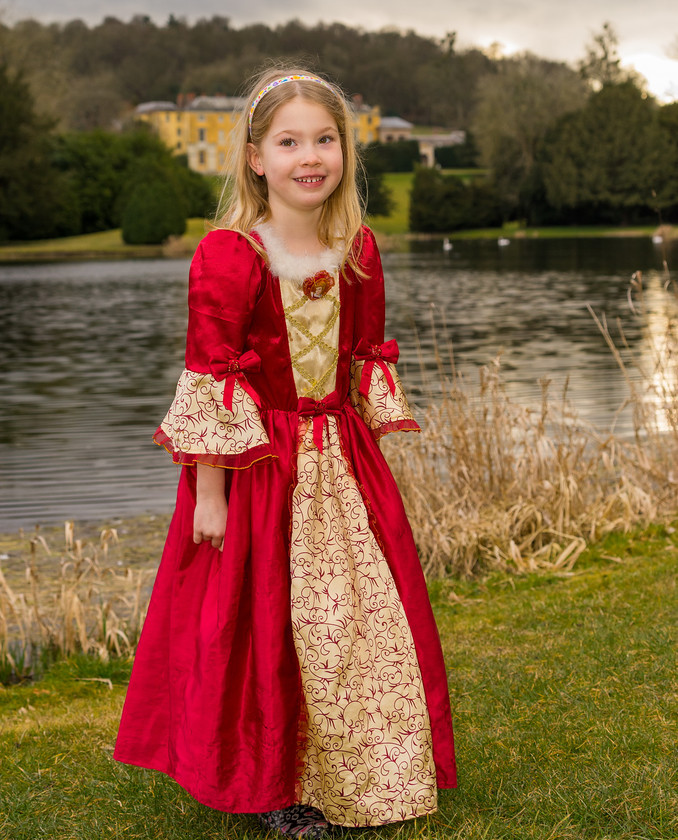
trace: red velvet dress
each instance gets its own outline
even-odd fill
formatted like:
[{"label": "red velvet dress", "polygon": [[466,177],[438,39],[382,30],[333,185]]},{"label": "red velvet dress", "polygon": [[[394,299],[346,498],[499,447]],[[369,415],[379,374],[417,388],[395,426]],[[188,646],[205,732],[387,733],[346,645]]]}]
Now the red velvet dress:
[{"label": "red velvet dress", "polygon": [[[418,429],[399,393],[395,342],[384,342],[384,289],[380,258],[371,232],[365,228],[360,261],[367,278],[335,276],[334,305],[335,351],[325,328],[325,344],[299,321],[298,330],[335,357],[329,386],[313,379],[314,396],[300,396],[290,325],[306,298],[281,292],[282,283],[247,239],[231,231],[213,231],[202,242],[191,265],[186,366],[172,409],[155,437],[183,465],[175,510],[135,660],[115,750],[117,760],[166,772],[205,805],[231,812],[263,812],[303,801],[321,808],[332,823],[371,826],[435,811],[435,789],[456,786],[452,725],[443,656],[411,530],[397,487],[376,441],[384,432]],[[225,468],[229,507],[224,552],[192,541],[196,461]]]}]

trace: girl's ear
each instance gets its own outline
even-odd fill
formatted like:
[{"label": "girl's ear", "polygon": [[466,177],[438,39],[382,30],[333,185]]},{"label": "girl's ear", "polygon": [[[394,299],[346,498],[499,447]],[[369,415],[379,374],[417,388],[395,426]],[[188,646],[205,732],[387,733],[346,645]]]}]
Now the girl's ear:
[{"label": "girl's ear", "polygon": [[247,143],[247,161],[250,167],[257,175],[262,176],[264,175],[264,170],[259,153],[253,143]]}]

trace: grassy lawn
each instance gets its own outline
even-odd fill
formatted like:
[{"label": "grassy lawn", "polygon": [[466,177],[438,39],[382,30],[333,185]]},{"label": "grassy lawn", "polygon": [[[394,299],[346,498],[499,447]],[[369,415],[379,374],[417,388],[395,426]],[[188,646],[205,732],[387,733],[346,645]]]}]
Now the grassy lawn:
[{"label": "grassy lawn", "polygon": [[391,192],[394,203],[393,212],[388,216],[372,216],[367,219],[368,224],[377,232],[387,235],[398,235],[407,233],[409,229],[409,197],[413,173],[403,172],[399,173],[387,173],[384,177],[385,184]]},{"label": "grassy lawn", "polygon": [[[678,797],[675,723],[678,718],[676,568],[678,540],[674,530],[657,527],[628,536],[612,536],[580,559],[574,573],[560,575],[492,576],[484,580],[435,582],[430,588],[449,668],[461,787],[442,793],[438,815],[401,825],[347,832],[344,837],[481,840],[674,840],[678,835]],[[78,657],[54,667],[42,681],[0,689],[0,836],[20,840],[77,840],[170,838],[174,840],[266,838],[248,817],[227,816],[198,804],[161,774],[116,764],[110,757],[130,666],[117,660],[106,665]]]},{"label": "grassy lawn", "polygon": [[627,237],[651,236],[656,230],[656,226],[640,226],[629,228],[602,226],[558,226],[538,228],[523,227],[514,222],[508,222],[500,228],[494,228],[456,231],[449,234],[450,238],[459,239],[488,239],[500,236],[531,239],[536,238],[553,239]]},{"label": "grassy lawn", "polygon": [[11,244],[0,246],[0,261],[17,261],[39,259],[118,258],[172,256],[192,253],[205,232],[205,220],[197,218],[188,219],[186,234],[164,246],[135,246],[127,245],[122,241],[121,229],[116,229],[78,236]]},{"label": "grassy lawn", "polygon": [[477,168],[458,168],[456,169],[443,169],[442,172],[445,175],[454,175],[466,183],[470,183],[474,180],[481,180],[487,177],[489,170]]}]

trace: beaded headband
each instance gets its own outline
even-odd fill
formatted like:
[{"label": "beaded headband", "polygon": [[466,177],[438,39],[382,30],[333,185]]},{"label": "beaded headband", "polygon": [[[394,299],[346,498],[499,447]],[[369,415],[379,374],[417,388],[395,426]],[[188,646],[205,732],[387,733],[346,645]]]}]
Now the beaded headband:
[{"label": "beaded headband", "polygon": [[302,75],[296,74],[277,79],[275,80],[259,91],[252,104],[249,113],[249,135],[251,138],[253,116],[256,108],[260,101],[268,92],[281,85],[289,82],[302,81],[309,81],[318,83],[325,87],[336,95],[336,91],[329,83],[322,79],[311,75]]}]

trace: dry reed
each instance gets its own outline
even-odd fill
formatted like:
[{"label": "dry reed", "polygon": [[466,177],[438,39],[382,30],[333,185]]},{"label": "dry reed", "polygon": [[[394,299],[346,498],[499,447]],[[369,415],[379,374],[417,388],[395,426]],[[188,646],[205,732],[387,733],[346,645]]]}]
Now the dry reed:
[{"label": "dry reed", "polygon": [[542,405],[530,408],[510,401],[502,384],[499,358],[480,369],[476,388],[456,371],[452,354],[445,360],[437,353],[442,393],[425,413],[423,434],[393,443],[386,438],[384,449],[401,489],[427,576],[471,575],[494,568],[525,572],[543,569],[570,570],[587,545],[609,531],[627,529],[677,514],[678,502],[678,294],[666,268],[663,289],[657,278],[648,293],[639,274],[634,275],[629,296],[632,316],[641,320],[643,339],[639,349],[631,348],[620,323],[618,340],[613,337],[604,317],[592,314],[625,376],[634,425],[633,440],[624,440],[612,431],[604,433],[580,421],[567,401],[567,389],[554,401],[547,380],[541,381]]},{"label": "dry reed", "polygon": [[[555,400],[543,379],[541,405],[529,407],[511,401],[503,388],[499,357],[479,371],[477,385],[466,381],[456,369],[450,344],[446,361],[436,352],[442,390],[425,413],[422,435],[399,436],[396,444],[387,438],[383,446],[401,489],[427,577],[469,576],[495,568],[520,572],[547,570],[569,572],[588,544],[606,533],[677,515],[678,503],[678,293],[666,269],[664,287],[654,281],[646,290],[641,274],[633,275],[629,298],[632,315],[641,320],[643,339],[638,350],[629,344],[620,323],[616,340],[604,317],[591,312],[624,375],[634,422],[634,437],[624,440],[612,431],[604,433],[579,421],[568,402],[567,389]],[[83,544],[67,521],[62,552],[52,560],[50,546],[38,532],[31,536],[23,583],[10,584],[0,568],[0,683],[35,675],[48,661],[81,652],[104,658],[133,654],[146,611],[154,569],[126,570],[117,553],[111,566],[110,552],[119,552],[117,531],[102,529],[96,542]]]},{"label": "dry reed", "polygon": [[30,551],[26,558],[24,584],[12,586],[0,568],[0,681],[7,682],[35,675],[51,661],[78,653],[91,654],[105,661],[111,656],[132,655],[147,609],[148,587],[154,571],[123,569],[108,565],[110,550],[119,543],[116,529],[103,529],[96,544],[76,539],[72,522],[65,522],[63,552],[52,560],[56,573],[51,575],[37,569],[38,552],[53,555],[47,541],[37,533],[29,537]]}]

